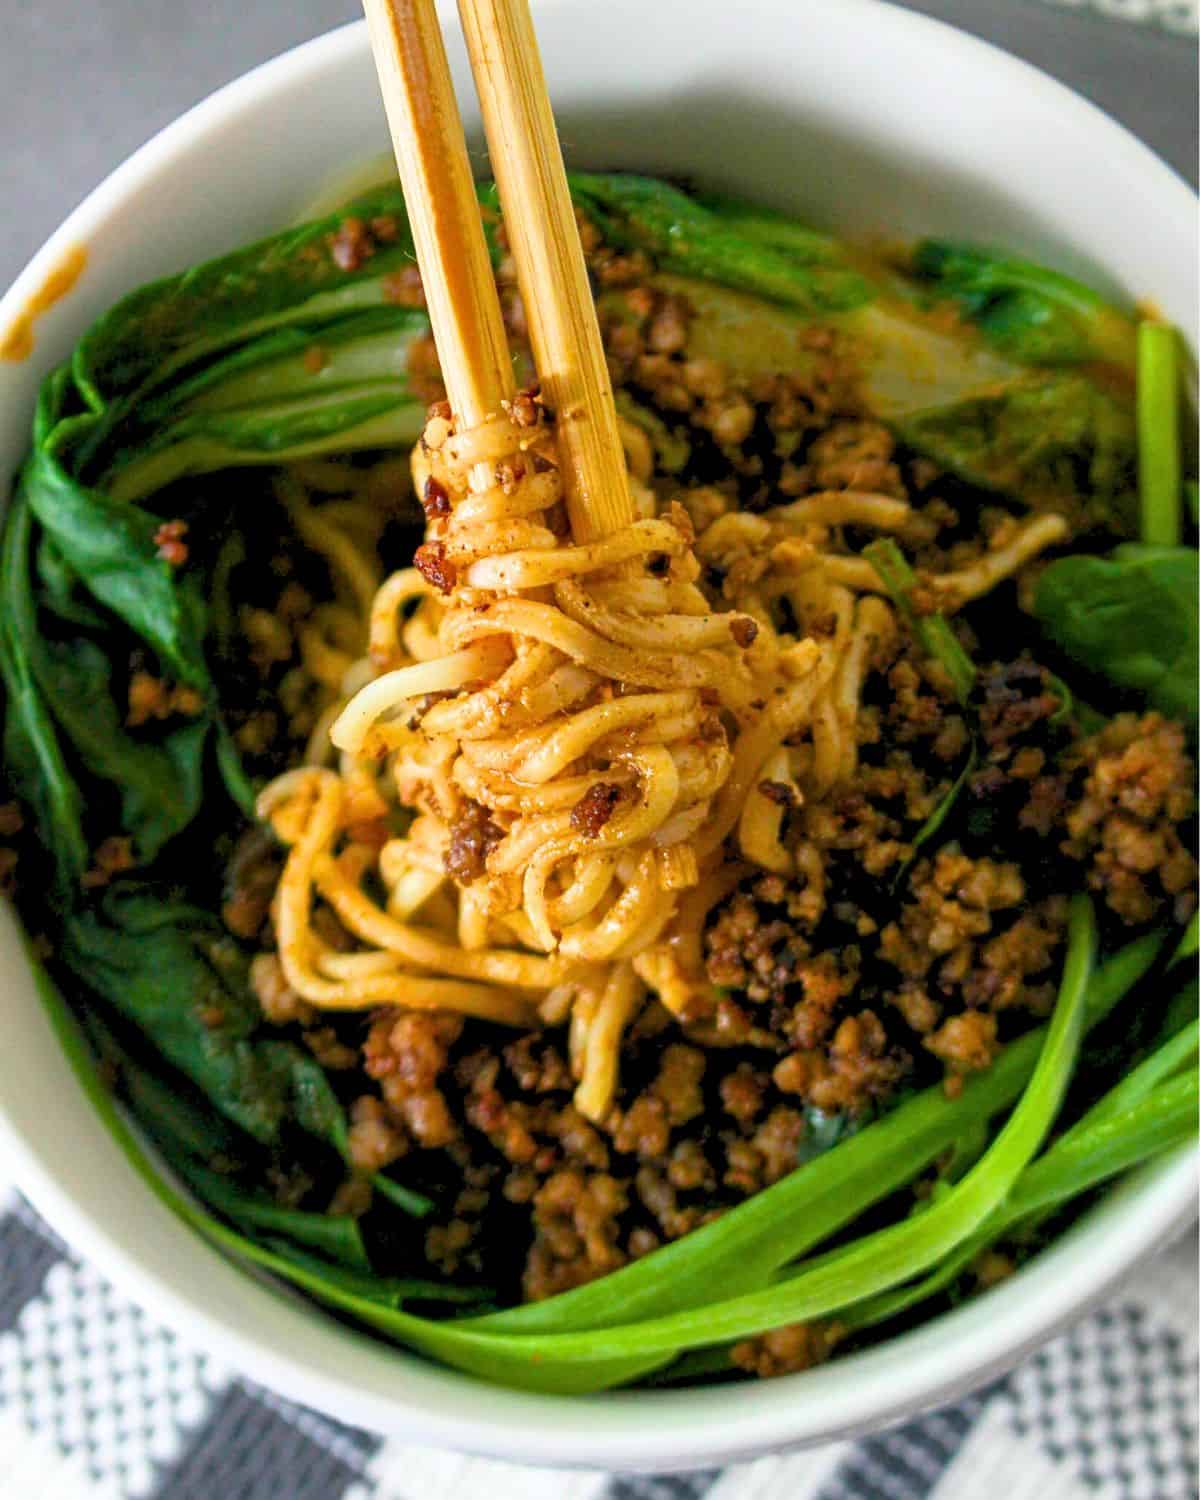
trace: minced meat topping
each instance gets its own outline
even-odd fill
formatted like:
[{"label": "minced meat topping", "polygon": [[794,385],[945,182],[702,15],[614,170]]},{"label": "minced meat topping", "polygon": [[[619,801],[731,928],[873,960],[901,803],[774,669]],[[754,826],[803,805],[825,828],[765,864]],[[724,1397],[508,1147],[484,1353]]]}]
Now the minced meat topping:
[{"label": "minced meat topping", "polygon": [[[515,1035],[463,1017],[391,1008],[318,1025],[266,950],[254,961],[251,980],[266,1018],[299,1033],[348,1092],[353,1177],[338,1201],[347,1212],[368,1211],[371,1174],[392,1168],[440,1206],[420,1231],[431,1267],[484,1279],[504,1297],[544,1298],[602,1275],[696,1228],[785,1176],[833,1120],[863,1121],[905,1089],[941,1078],[951,1093],[1052,1007],[1062,961],[1069,895],[1086,884],[1118,925],[1133,929],[1164,917],[1184,922],[1195,907],[1194,770],[1181,728],[1156,714],[1121,714],[1092,735],[1079,730],[1047,668],[1006,631],[995,641],[957,621],[980,675],[966,709],[905,632],[879,645],[858,717],[858,772],[821,801],[806,802],[788,782],[765,780],[758,788],[780,811],[795,874],[749,873],[711,912],[701,940],[705,977],[718,993],[713,1016],[683,1023],[651,998],[625,1035],[616,1103],[599,1124],[579,1114],[564,1035],[551,1030]],[[653,285],[644,256],[614,251],[585,223],[585,252],[601,297],[601,325],[615,386],[652,408],[688,454],[669,491],[698,531],[731,509],[756,510],[820,491],[852,489],[908,500],[913,512],[896,536],[919,570],[966,566],[1013,525],[1008,510],[945,480],[860,408],[852,353],[834,330],[808,329],[805,373],[745,377],[689,352],[692,313],[685,297]],[[271,847],[248,847],[231,864],[225,918],[234,934],[269,950],[271,893],[280,863]],[[805,1367],[826,1357],[845,1331],[833,1323],[786,1327],[736,1346],[733,1364],[762,1376]],[[464,886],[480,876],[497,833],[483,808],[464,798],[445,855],[446,870]],[[593,785],[569,813],[574,830],[594,838],[618,809],[621,787]],[[293,654],[293,625],[244,619],[264,676]],[[700,582],[715,604],[755,565],[750,555],[711,560]],[[346,225],[330,252],[351,270],[378,231]],[[498,273],[509,332],[523,340],[526,322],[509,263]],[[416,564],[435,589],[449,588],[453,570],[434,543],[419,549]],[[936,839],[919,835],[948,798],[953,810]],[[414,379],[437,382],[418,339]],[[444,498],[433,480],[423,496],[426,512],[440,513]],[[756,629],[748,618],[737,643],[751,647]]]}]

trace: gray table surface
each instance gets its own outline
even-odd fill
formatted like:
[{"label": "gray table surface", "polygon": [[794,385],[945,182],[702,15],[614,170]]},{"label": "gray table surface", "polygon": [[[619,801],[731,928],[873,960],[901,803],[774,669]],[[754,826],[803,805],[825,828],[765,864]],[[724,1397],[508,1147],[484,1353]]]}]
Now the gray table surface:
[{"label": "gray table surface", "polygon": [[[111,168],[185,108],[259,61],[361,14],[355,0],[212,0],[197,6],[156,5],[147,0],[103,0],[84,6],[72,0],[0,0],[0,288],[6,286],[55,225]],[[1124,121],[1188,179],[1195,181],[1197,156],[1197,74],[1194,42],[1159,31],[1026,0],[908,0],[912,8],[955,23],[1039,64]]]}]

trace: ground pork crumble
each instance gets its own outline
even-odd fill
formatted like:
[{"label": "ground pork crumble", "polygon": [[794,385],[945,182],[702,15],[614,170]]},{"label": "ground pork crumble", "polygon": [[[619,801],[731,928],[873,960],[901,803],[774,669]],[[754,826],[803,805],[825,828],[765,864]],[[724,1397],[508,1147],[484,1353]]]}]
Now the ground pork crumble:
[{"label": "ground pork crumble", "polygon": [[[225,918],[232,932],[258,949],[251,980],[267,1020],[296,1029],[348,1098],[353,1176],[334,1200],[340,1211],[363,1213],[371,1206],[369,1175],[405,1163],[399,1175],[440,1205],[423,1232],[426,1260],[441,1273],[484,1279],[504,1297],[544,1298],[607,1273],[704,1224],[787,1174],[829,1116],[861,1121],[904,1089],[940,1077],[951,1093],[1052,1006],[1062,958],[1069,893],[1086,883],[1118,926],[1189,917],[1195,902],[1193,769],[1181,728],[1155,714],[1122,714],[1088,737],[1066,717],[1055,679],[1028,653],[990,662],[984,646],[961,621],[956,627],[982,669],[968,715],[904,633],[880,647],[859,717],[859,773],[823,802],[803,806],[784,783],[763,791],[785,808],[784,841],[807,852],[800,876],[750,875],[714,911],[702,939],[707,976],[721,994],[707,1026],[683,1026],[652,999],[625,1037],[617,1102],[600,1126],[578,1113],[562,1033],[511,1034],[459,1017],[389,1009],[328,1024],[289,990],[271,947],[270,902],[280,863],[269,842],[247,835],[230,866]],[[613,382],[686,436],[689,458],[669,484],[699,530],[730,508],[756,510],[813,492],[854,488],[910,500],[913,514],[896,537],[918,568],[962,568],[1013,525],[1011,513],[942,479],[935,465],[899,450],[891,433],[858,409],[852,356],[831,330],[810,330],[807,373],[735,379],[718,362],[689,355],[691,310],[685,298],[654,285],[644,256],[614,251],[582,224]],[[736,1345],[732,1364],[760,1376],[801,1369],[825,1359],[846,1332],[837,1324],[799,1324]],[[272,681],[294,656],[293,631],[312,604],[287,578],[291,606],[244,617],[262,679]],[[446,852],[446,869],[463,884],[479,875],[495,830],[469,802]],[[962,778],[950,837],[918,847],[916,833]],[[603,826],[620,790],[597,786],[571,815],[586,832]],[[507,261],[497,274],[510,335],[526,339],[524,311]],[[415,343],[413,378],[430,401],[441,397],[431,339]],[[702,583],[716,602],[745,558],[709,567]],[[337,918],[319,906],[313,919],[325,940],[338,944]],[[335,258],[369,253],[357,234],[330,247]],[[258,741],[254,713],[238,722],[238,742]],[[292,738],[310,726],[300,703]],[[1003,1275],[998,1256],[978,1277]]]},{"label": "ground pork crumble", "polygon": [[[860,1117],[940,1069],[951,1093],[1052,1004],[1064,937],[1067,896],[1053,881],[1078,870],[1124,923],[1191,909],[1195,867],[1179,836],[1192,811],[1191,768],[1178,730],[1155,715],[1120,717],[1092,738],[1069,738],[1051,755],[1056,703],[1044,672],[1025,659],[989,669],[981,681],[985,751],[968,789],[967,829],[976,813],[1001,813],[1004,838],[987,815],[974,848],[969,835],[914,860],[896,891],[892,882],[913,852],[909,838],[951,776],[949,717],[925,711],[933,690],[902,652],[886,676],[895,696],[876,710],[878,763],[866,763],[856,784],[818,809],[792,809],[793,834],[820,849],[826,870],[820,902],[806,882],[767,874],[750,878],[718,908],[704,936],[708,975],[724,991],[713,1026],[700,1041],[652,1001],[624,1044],[618,1103],[601,1126],[585,1120],[572,1103],[574,1083],[559,1033],[510,1034],[455,1016],[380,1009],[355,1041],[354,1023],[328,1024],[288,989],[275,954],[262,951],[252,964],[252,982],[268,1020],[298,1027],[306,1046],[352,1088],[350,1151],[359,1176],[336,1199],[341,1211],[364,1212],[371,1202],[366,1176],[404,1162],[403,1180],[428,1185],[443,1207],[423,1236],[427,1261],[444,1274],[502,1279],[494,1246],[509,1247],[514,1292],[532,1301],[580,1285],[693,1230],[792,1171],[809,1133],[831,1114]],[[738,1346],[733,1363],[758,1375],[803,1368],[835,1347],[839,1328],[785,1329]],[[273,851],[250,841],[239,856],[240,883],[226,909],[244,936],[246,913],[258,914],[258,941],[269,942],[269,888],[279,869]],[[339,943],[337,918],[320,906],[314,920],[325,941]],[[1020,795],[1030,817],[1009,818],[1007,800]],[[1137,852],[1152,845],[1165,856],[1148,861]]]}]

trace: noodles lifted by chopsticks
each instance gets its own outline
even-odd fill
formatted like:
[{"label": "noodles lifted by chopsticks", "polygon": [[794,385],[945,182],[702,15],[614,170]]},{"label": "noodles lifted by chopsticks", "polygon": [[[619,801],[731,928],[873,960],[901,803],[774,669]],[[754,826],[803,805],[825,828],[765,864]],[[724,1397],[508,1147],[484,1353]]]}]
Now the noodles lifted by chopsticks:
[{"label": "noodles lifted by chopsticks", "polygon": [[[719,513],[695,538],[691,518],[720,508],[658,499],[650,486],[650,452],[632,434],[627,446],[638,519],[615,534],[584,546],[570,542],[553,430],[535,393],[527,391],[479,427],[456,433],[444,406],[434,409],[412,463],[429,524],[416,564],[385,581],[370,606],[369,659],[345,672],[349,698],[330,730],[341,767],[307,766],[280,777],[263,792],[259,810],[290,850],[275,909],[280,959],[290,987],[314,1006],[342,1010],[388,1004],[445,1009],[516,1026],[569,1022],[579,1110],[598,1120],[613,1102],[620,1040],[650,988],[685,1022],[703,1021],[716,1002],[699,957],[706,915],[750,866],[803,877],[814,902],[823,901],[823,875],[816,852],[781,836],[787,811],[822,798],[856,769],[859,695],[877,649],[895,627],[890,606],[873,593],[869,566],[840,547],[840,524],[897,530],[908,516],[903,500],[838,491],[761,514]],[[327,902],[359,947],[346,954],[322,940],[312,921],[315,900]],[[703,566],[715,569],[731,608],[716,610],[700,586]],[[416,814],[402,835],[394,832],[399,807]]]}]

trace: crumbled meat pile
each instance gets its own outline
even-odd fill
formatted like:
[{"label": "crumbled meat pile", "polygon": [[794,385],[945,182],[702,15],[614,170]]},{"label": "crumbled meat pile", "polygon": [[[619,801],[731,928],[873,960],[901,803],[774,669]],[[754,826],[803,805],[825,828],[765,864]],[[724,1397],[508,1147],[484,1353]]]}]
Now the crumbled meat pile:
[{"label": "crumbled meat pile", "polygon": [[[228,552],[218,552],[214,567],[214,617],[222,622],[212,633],[222,712],[245,769],[254,780],[266,780],[298,762],[336,687],[335,665],[339,659],[353,660],[354,645],[337,618],[339,590],[344,587],[329,558],[307,543],[284,508],[254,496],[260,518]],[[407,499],[410,484],[407,459],[390,456],[365,463],[330,461],[323,472],[294,471],[318,517],[331,495],[335,505],[349,500],[368,521],[370,535],[361,526],[354,539],[377,553],[382,568],[411,561],[414,531]],[[153,734],[159,719],[198,712],[205,706],[197,693],[156,679],[143,658],[130,662],[128,725]],[[332,481],[336,495],[321,488]]]},{"label": "crumbled meat pile", "polygon": [[[266,1016],[296,1026],[316,1056],[348,1085],[355,1180],[338,1200],[350,1212],[370,1203],[366,1176],[404,1160],[403,1178],[449,1205],[425,1233],[426,1258],[443,1273],[477,1275],[501,1291],[537,1300],[588,1281],[696,1228],[790,1172],[810,1135],[832,1117],[859,1119],[905,1085],[943,1076],[951,1092],[1053,1004],[1070,893],[1086,882],[1120,924],[1187,918],[1195,903],[1196,864],[1190,849],[1194,773],[1180,728],[1154,715],[1122,715],[1088,738],[1065,721],[1054,678],[1027,654],[982,670],[969,719],[928,662],[901,635],[879,648],[859,716],[859,773],[824,801],[804,805],[783,782],[763,791],[785,809],[784,839],[796,852],[796,874],[751,876],[715,910],[703,940],[708,977],[722,992],[714,1017],[688,1027],[651,1000],[624,1040],[618,1101],[601,1126],[584,1119],[572,1102],[574,1084],[559,1033],[517,1035],[457,1017],[378,1010],[356,1034],[352,1018],[324,1027],[288,988],[273,954],[256,959],[253,980]],[[1013,524],[1010,514],[972,496],[970,512],[932,464],[899,452],[891,434],[856,408],[852,356],[829,330],[811,330],[806,373],[735,381],[719,363],[690,356],[688,302],[651,284],[645,258],[613,251],[582,225],[613,379],[688,436],[689,468],[674,486],[698,529],[733,507],[753,509],[820,490],[861,489],[911,500],[914,512],[898,538],[920,567],[962,567]],[[760,1375],[801,1368],[825,1358],[844,1331],[836,1326],[794,1325],[736,1346],[733,1362]],[[233,932],[269,947],[269,900],[279,864],[269,848],[242,850],[225,913]],[[469,802],[452,830],[445,868],[463,885],[480,876],[495,834],[484,810]],[[243,622],[265,665],[291,657],[293,626],[281,604],[272,622]],[[620,788],[594,786],[571,813],[574,826],[594,834],[612,814]],[[951,834],[917,848],[914,836],[962,779]],[[523,341],[526,322],[509,266],[498,275],[510,334]],[[715,598],[747,558],[730,558],[703,580]],[[355,231],[330,248],[340,262],[366,252]],[[414,377],[437,383],[428,348],[416,347]],[[313,921],[336,947],[337,922],[320,906]],[[419,301],[419,283],[408,279],[403,296]]]},{"label": "crumbled meat pile", "polygon": [[1194,774],[1181,727],[1156,714],[1118,716],[1097,735],[1082,742],[1068,764],[1083,779],[1082,792],[1066,814],[1064,852],[1086,864],[1088,886],[1102,894],[1106,904],[1126,922],[1139,923],[1152,919],[1168,903],[1179,923],[1187,920],[1195,908],[1196,861],[1181,840],[1180,829],[1190,827],[1195,807]]},{"label": "crumbled meat pile", "polygon": [[[540,1299],[588,1281],[696,1228],[791,1171],[809,1133],[831,1115],[856,1116],[940,1067],[953,1093],[967,1074],[988,1067],[1006,1038],[1046,1013],[1053,1001],[1071,883],[1079,870],[1125,922],[1190,911],[1196,866],[1179,838],[1193,807],[1192,769],[1177,730],[1157,717],[1119,718],[1092,738],[1074,738],[1052,722],[1059,706],[1046,673],[1026,658],[989,669],[980,681],[982,751],[967,792],[962,838],[912,862],[911,832],[943,795],[962,750],[958,716],[901,647],[883,680],[887,695],[869,714],[861,773],[853,786],[820,807],[790,809],[794,839],[810,841],[824,863],[820,892],[806,878],[752,877],[719,908],[705,935],[708,973],[725,992],[711,1029],[693,1034],[651,1001],[624,1043],[618,1104],[600,1126],[582,1117],[572,1102],[574,1081],[557,1034],[505,1034],[459,1017],[381,1010],[372,1018],[358,1059],[343,1029],[312,1028],[313,1013],[289,993],[273,955],[256,960],[254,978],[265,1015],[300,1025],[305,1042],[330,1068],[360,1068],[374,1085],[351,1104],[351,1153],[362,1175],[405,1161],[404,1181],[442,1183],[451,1206],[425,1234],[426,1257],[442,1272],[518,1282],[525,1299]],[[740,1345],[734,1362],[761,1374],[802,1367],[831,1350],[841,1330],[806,1326]],[[332,914],[319,907],[314,919],[328,942],[338,938]],[[256,890],[266,883],[261,865],[247,855],[242,861]],[[1008,815],[1010,798],[1035,810],[1025,819]],[[370,1200],[361,1183],[353,1201],[361,1211]]]},{"label": "crumbled meat pile", "polygon": [[533,1300],[583,1283],[689,1231],[792,1169],[804,1124],[798,1113],[770,1106],[768,1076],[730,1055],[670,1039],[675,1023],[654,1004],[636,1025],[628,1046],[624,1069],[635,1079],[603,1127],[587,1121],[572,1104],[574,1081],[557,1038],[527,1034],[497,1049],[495,1034],[455,1018],[382,1012],[370,1026],[364,1051],[366,1072],[379,1083],[379,1094],[363,1094],[352,1107],[351,1146],[355,1164],[366,1173],[427,1150],[444,1150],[460,1184],[451,1218],[427,1231],[426,1254],[441,1270],[493,1274],[497,1225],[524,1221],[520,1289]]},{"label": "crumbled meat pile", "polygon": [[[961,716],[902,645],[881,680],[885,691],[866,714],[862,770],[854,785],[821,806],[791,808],[792,836],[820,852],[823,879],[752,877],[719,908],[705,935],[708,973],[725,992],[710,1032],[691,1034],[652,1002],[624,1044],[618,1105],[600,1126],[583,1118],[572,1104],[573,1080],[557,1035],[510,1038],[460,1018],[382,1011],[369,1024],[363,1068],[377,1086],[352,1104],[353,1160],[364,1174],[406,1159],[405,1181],[437,1160],[454,1181],[452,1208],[426,1232],[426,1256],[441,1271],[498,1278],[496,1245],[506,1245],[524,1298],[538,1299],[586,1282],[696,1228],[791,1171],[811,1129],[832,1113],[856,1116],[889,1097],[901,1083],[942,1069],[951,1092],[1053,1003],[1073,873],[1080,869],[1121,919],[1138,922],[1167,911],[1187,916],[1196,868],[1179,835],[1192,810],[1191,767],[1178,731],[1155,716],[1118,719],[1093,738],[1076,738],[1052,721],[1060,706],[1047,673],[1027,658],[990,668],[979,683],[981,751],[967,791],[961,839],[912,860],[911,835],[951,784],[966,748]],[[807,1325],[739,1345],[734,1362],[761,1375],[803,1367],[830,1352],[841,1330]]]}]

